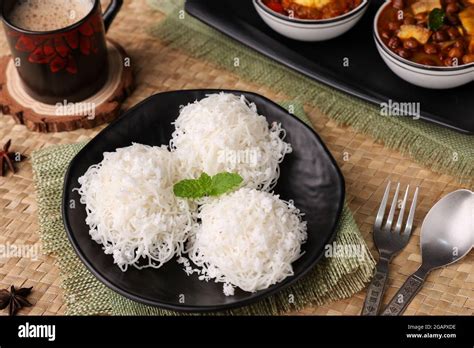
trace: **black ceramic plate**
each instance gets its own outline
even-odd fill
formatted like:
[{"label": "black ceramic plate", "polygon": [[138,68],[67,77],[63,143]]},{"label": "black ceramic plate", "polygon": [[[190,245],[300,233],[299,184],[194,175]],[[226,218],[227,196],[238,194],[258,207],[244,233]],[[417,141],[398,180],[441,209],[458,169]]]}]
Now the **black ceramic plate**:
[{"label": "black ceramic plate", "polygon": [[[180,106],[204,98],[206,94],[219,92],[215,90],[190,90],[163,93],[152,96],[130,110],[100,133],[83,148],[72,161],[66,175],[63,196],[63,213],[64,223],[70,240],[80,258],[95,276],[109,287],[128,298],[147,304],[175,310],[197,311],[216,310],[245,305],[274,293],[294,282],[310,270],[322,256],[325,244],[331,242],[334,237],[336,224],[342,209],[344,194],[344,182],[337,165],[317,134],[305,124],[268,99],[252,93],[236,91],[228,91],[245,97],[256,104],[259,113],[266,116],[269,122],[279,121],[287,132],[286,140],[292,144],[294,150],[281,165],[281,176],[275,191],[284,199],[293,199],[297,207],[306,214],[305,219],[308,224],[308,241],[304,246],[305,253],[294,265],[295,275],[267,289],[254,293],[236,291],[235,296],[225,297],[222,291],[222,284],[200,282],[195,275],[188,277],[174,259],[159,269],[148,269],[138,270],[131,267],[124,273],[114,264],[112,256],[104,254],[100,246],[90,238],[85,220],[86,216],[85,206],[79,203],[72,210],[69,203],[72,199],[78,203],[81,196],[73,189],[78,187],[78,178],[83,175],[90,166],[103,160],[103,153],[131,145],[134,142],[151,145],[168,144],[174,127],[172,123],[178,115]],[[185,295],[185,303],[178,302],[180,294]]]},{"label": "black ceramic plate", "polygon": [[[384,1],[372,0],[367,12],[361,20],[352,30],[340,37],[329,41],[316,43],[305,43],[285,38],[268,27],[257,14],[251,0],[187,0],[186,9],[191,15],[261,53],[309,77],[357,97],[377,105],[391,101],[420,103],[421,118],[468,134],[474,134],[474,100],[472,96],[474,89],[474,82],[455,89],[441,91],[422,88],[407,83],[394,74],[386,65],[378,53],[373,38],[373,21],[376,11]],[[342,63],[345,58],[349,58],[350,66],[345,68]]]}]

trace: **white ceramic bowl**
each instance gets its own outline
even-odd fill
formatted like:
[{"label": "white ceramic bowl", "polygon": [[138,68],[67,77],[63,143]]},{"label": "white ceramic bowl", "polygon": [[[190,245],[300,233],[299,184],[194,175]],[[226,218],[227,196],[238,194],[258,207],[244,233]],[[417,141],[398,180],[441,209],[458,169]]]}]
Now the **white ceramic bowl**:
[{"label": "white ceramic bowl", "polygon": [[362,17],[368,8],[369,0],[363,0],[359,6],[351,11],[343,15],[329,19],[315,20],[310,20],[290,18],[272,10],[262,3],[262,0],[253,0],[254,5],[258,13],[265,23],[278,33],[292,39],[312,42],[328,40],[339,36],[350,30]]},{"label": "white ceramic bowl", "polygon": [[383,60],[393,72],[401,78],[408,82],[418,86],[433,89],[447,89],[457,87],[474,81],[474,63],[452,67],[429,66],[416,63],[401,57],[389,49],[383,42],[378,32],[377,25],[380,15],[385,7],[390,5],[390,0],[381,6],[376,15],[374,21],[374,37],[377,48]]}]

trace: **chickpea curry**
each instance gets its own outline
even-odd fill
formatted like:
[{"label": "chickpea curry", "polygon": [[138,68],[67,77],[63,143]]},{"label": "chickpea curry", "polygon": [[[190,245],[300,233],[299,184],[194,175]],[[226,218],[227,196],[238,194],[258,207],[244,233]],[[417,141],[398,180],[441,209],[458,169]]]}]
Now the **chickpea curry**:
[{"label": "chickpea curry", "polygon": [[387,47],[401,57],[420,64],[431,66],[457,66],[474,62],[474,0],[392,0],[391,4],[386,7],[381,14],[377,26],[380,36]]},{"label": "chickpea curry", "polygon": [[315,20],[335,18],[351,11],[359,6],[362,2],[362,0],[263,0],[263,3],[268,7],[274,11],[292,18]]}]

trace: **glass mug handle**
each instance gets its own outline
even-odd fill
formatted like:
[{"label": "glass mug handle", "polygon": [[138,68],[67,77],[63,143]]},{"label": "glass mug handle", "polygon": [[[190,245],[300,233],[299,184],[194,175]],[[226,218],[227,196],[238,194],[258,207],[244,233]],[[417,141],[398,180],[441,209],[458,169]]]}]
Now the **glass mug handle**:
[{"label": "glass mug handle", "polygon": [[123,4],[123,0],[112,0],[110,4],[107,8],[103,15],[103,18],[105,27],[105,31],[107,32],[109,28]]}]

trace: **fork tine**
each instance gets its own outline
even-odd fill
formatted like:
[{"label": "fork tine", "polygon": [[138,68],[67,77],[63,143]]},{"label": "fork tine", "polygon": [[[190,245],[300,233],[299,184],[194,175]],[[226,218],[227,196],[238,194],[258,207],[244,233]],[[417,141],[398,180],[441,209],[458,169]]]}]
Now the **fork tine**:
[{"label": "fork tine", "polygon": [[394,232],[396,233],[400,233],[403,220],[404,212],[405,209],[408,196],[409,188],[410,187],[408,184],[407,186],[402,204],[397,221]]},{"label": "fork tine", "polygon": [[386,187],[384,195],[377,214],[374,226],[374,228],[378,229],[381,227],[387,203],[390,190],[391,182],[389,181]]},{"label": "fork tine", "polygon": [[405,228],[403,234],[404,235],[408,237],[411,235],[412,231],[413,222],[414,218],[417,201],[418,194],[419,190],[418,186],[415,191],[412,203],[407,221],[406,227]]},{"label": "fork tine", "polygon": [[392,202],[389,213],[386,223],[384,227],[384,231],[389,232],[391,228],[396,207],[397,206],[400,183],[398,183],[396,189]]}]

